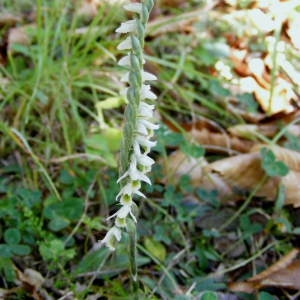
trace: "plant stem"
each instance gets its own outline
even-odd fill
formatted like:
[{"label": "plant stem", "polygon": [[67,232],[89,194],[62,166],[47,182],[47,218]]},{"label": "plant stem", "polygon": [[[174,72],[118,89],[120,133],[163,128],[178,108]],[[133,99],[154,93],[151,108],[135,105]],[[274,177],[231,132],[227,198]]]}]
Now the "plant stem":
[{"label": "plant stem", "polygon": [[131,220],[127,220],[128,224],[127,228],[129,236],[129,264],[131,280],[133,299],[139,300],[138,299],[138,292],[139,286],[138,282],[137,263],[136,259],[137,257],[137,243],[136,224]]}]

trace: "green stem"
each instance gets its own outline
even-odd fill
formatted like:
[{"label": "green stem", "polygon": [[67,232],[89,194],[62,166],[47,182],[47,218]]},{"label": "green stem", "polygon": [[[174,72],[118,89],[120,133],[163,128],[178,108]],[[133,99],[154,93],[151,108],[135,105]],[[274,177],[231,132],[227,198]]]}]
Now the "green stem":
[{"label": "green stem", "polygon": [[130,270],[132,289],[133,300],[138,300],[138,291],[139,287],[138,280],[137,263],[136,259],[137,257],[137,242],[136,225],[132,220],[128,220],[128,224],[127,228],[129,236],[129,261],[130,267],[129,265]]}]

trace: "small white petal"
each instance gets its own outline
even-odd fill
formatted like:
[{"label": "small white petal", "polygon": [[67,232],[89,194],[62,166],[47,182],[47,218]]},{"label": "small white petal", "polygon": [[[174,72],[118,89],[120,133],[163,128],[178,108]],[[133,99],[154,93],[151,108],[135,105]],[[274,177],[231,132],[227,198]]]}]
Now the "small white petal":
[{"label": "small white petal", "polygon": [[157,78],[154,74],[147,72],[143,71],[142,74],[142,80],[145,81],[150,81],[157,80]]},{"label": "small white petal", "polygon": [[128,50],[132,48],[131,36],[130,38],[130,36],[128,37],[117,46],[117,49],[120,50]]},{"label": "small white petal", "polygon": [[[119,182],[128,176],[129,176],[132,181],[143,181],[151,185],[151,180],[142,172],[137,169],[137,160],[134,153],[131,156],[131,160],[129,168],[118,180],[117,182]],[[143,146],[144,146],[148,148],[150,147],[147,145],[153,145],[153,143],[156,144],[155,142],[147,141],[148,142],[143,142]]]},{"label": "small white petal", "polygon": [[117,217],[120,218],[126,218],[130,212],[131,210],[131,205],[125,205],[121,207],[117,212]]},{"label": "small white petal", "polygon": [[140,165],[148,167],[153,165],[155,161],[151,158],[148,156],[144,154],[140,155],[138,158],[137,156],[137,160]]},{"label": "small white petal", "polygon": [[134,154],[136,158],[138,164],[141,165],[145,167],[152,166],[154,164],[154,160],[145,154],[142,154],[141,152],[140,145],[136,142],[134,142]]},{"label": "small white petal", "polygon": [[130,166],[128,171],[130,176],[131,180],[136,181],[143,181],[151,185],[151,182],[149,178],[142,172],[137,169],[137,160],[135,154],[132,154],[131,157],[131,161]]},{"label": "small white petal", "polygon": [[149,121],[144,119],[140,119],[138,122],[138,126],[141,125],[142,125],[146,128],[150,130],[156,130],[160,127],[159,126],[158,124],[153,124],[153,123]]},{"label": "small white petal", "polygon": [[140,145],[145,147],[147,148],[151,148],[155,146],[157,142],[155,141],[151,141],[146,138],[143,136],[137,136],[136,141],[137,139],[137,141]]},{"label": "small white petal", "polygon": [[142,101],[141,103],[140,101],[139,109],[138,109],[140,117],[141,116],[147,117],[150,116],[152,117],[154,108],[156,107],[153,105],[148,104]]},{"label": "small white petal", "polygon": [[151,88],[150,85],[142,85],[141,94],[141,98],[144,99],[148,99],[153,100],[157,99],[157,96],[152,92],[150,88]]},{"label": "small white petal", "polygon": [[123,57],[118,61],[118,65],[123,66],[130,66],[131,64],[130,59],[130,55],[127,55]]},{"label": "small white petal", "polygon": [[115,249],[116,243],[120,241],[121,239],[121,233],[120,229],[119,229],[115,226],[114,226],[107,232],[105,236],[101,242],[101,243],[106,245],[111,251],[114,251]]},{"label": "small white petal", "polygon": [[137,124],[137,131],[140,135],[147,136],[148,134],[148,130],[144,124],[140,122]]},{"label": "small white petal", "polygon": [[[150,73],[142,71],[142,81],[152,81],[157,79],[158,78],[154,75]],[[150,91],[150,88],[146,93],[145,95],[148,96],[145,98],[152,99],[156,99],[156,98],[155,94]],[[129,82],[129,76],[130,72],[128,72],[124,74],[121,79],[121,82]],[[141,92],[142,94],[142,91]]]},{"label": "small white petal", "polygon": [[120,78],[121,82],[129,82],[129,78],[130,72],[126,72],[121,78],[121,80]]},{"label": "small white petal", "polygon": [[[129,54],[125,56],[119,60],[118,65],[123,66],[127,66],[127,67],[131,66],[130,54],[129,56]],[[143,64],[145,64],[145,60],[143,58]]]},{"label": "small white petal", "polygon": [[132,206],[130,205],[125,205],[123,206],[119,209],[115,215],[117,216],[117,218],[123,219],[127,218],[128,214],[130,215],[135,222],[137,222],[137,221],[133,213],[132,212]]},{"label": "small white petal", "polygon": [[131,3],[127,4],[123,6],[125,10],[132,12],[138,13],[141,14],[142,12],[142,4],[140,3]]},{"label": "small white petal", "polygon": [[117,183],[118,183],[128,176],[129,176],[129,171],[126,171],[123,175],[118,178]]},{"label": "small white petal", "polygon": [[136,20],[131,20],[121,23],[120,27],[116,29],[116,32],[119,33],[127,33],[134,32],[138,29],[137,28]]}]

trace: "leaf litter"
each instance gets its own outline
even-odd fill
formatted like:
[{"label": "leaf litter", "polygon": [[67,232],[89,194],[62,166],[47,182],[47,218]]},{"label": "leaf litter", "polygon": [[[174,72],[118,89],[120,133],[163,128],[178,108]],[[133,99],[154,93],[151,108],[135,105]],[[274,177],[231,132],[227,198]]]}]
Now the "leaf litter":
[{"label": "leaf litter", "polygon": [[[203,16],[208,20],[229,28],[224,34],[225,40],[221,41],[229,50],[229,55],[218,59],[207,69],[210,76],[216,76],[222,80],[223,91],[215,87],[215,101],[226,111],[237,117],[241,122],[229,122],[227,127],[218,123],[220,116],[210,116],[210,111],[206,116],[215,126],[195,119],[188,123],[179,121],[189,141],[201,145],[206,151],[206,156],[194,157],[176,147],[172,148],[166,159],[162,160],[165,176],[160,182],[167,185],[170,177],[179,179],[184,175],[189,174],[193,187],[210,191],[216,191],[225,213],[214,216],[214,211],[195,224],[213,240],[212,244],[221,253],[235,243],[239,243],[235,251],[229,251],[229,257],[237,259],[247,253],[252,256],[256,249],[252,243],[261,247],[266,243],[271,243],[270,230],[265,220],[257,222],[264,225],[262,230],[255,228],[251,242],[240,243],[242,236],[232,228],[222,238],[213,236],[214,232],[209,231],[223,225],[234,213],[234,208],[245,201],[245,196],[254,191],[255,204],[270,201],[277,202],[280,187],[284,187],[283,206],[300,207],[300,156],[299,151],[285,148],[290,135],[300,138],[300,131],[298,123],[300,102],[299,93],[300,74],[299,57],[300,41],[298,32],[299,26],[299,1],[258,0],[245,7],[238,1],[227,0],[225,1],[211,1],[207,7],[181,14],[179,18],[173,16],[170,7],[184,9],[187,4],[183,1],[159,1],[149,27],[149,37],[154,40],[166,34],[180,34],[193,37],[198,31]],[[294,249],[281,257],[277,255],[270,265],[268,259],[263,257],[265,270],[244,281],[234,281],[229,284],[229,289],[236,292],[254,293],[266,287],[287,288],[299,290],[300,263],[297,257],[300,250]],[[0,14],[0,27],[6,26],[7,39],[5,52],[17,45],[29,46],[32,41],[26,32],[26,25],[18,26],[24,21],[20,15]],[[29,269],[18,272],[19,280],[30,292],[34,299],[52,299],[46,296],[40,296],[44,279],[40,273]],[[75,14],[92,19],[96,16],[102,1],[82,1]],[[262,215],[268,220],[276,216],[259,211],[244,217],[253,220],[259,220]],[[206,38],[213,39],[220,37],[211,28],[206,34]],[[7,53],[1,53],[1,62],[7,63]],[[153,63],[148,66],[161,71],[160,67]],[[236,279],[237,273],[229,273],[229,278]],[[245,231],[251,222],[246,221]],[[87,34],[89,30],[83,30],[82,35]],[[258,204],[258,210],[265,204]],[[149,249],[155,248],[155,242]],[[1,79],[6,84],[7,78]],[[234,226],[240,225],[235,220]],[[219,269],[224,267],[220,262]],[[177,91],[171,91],[178,96]],[[250,207],[255,210],[255,206]]]}]

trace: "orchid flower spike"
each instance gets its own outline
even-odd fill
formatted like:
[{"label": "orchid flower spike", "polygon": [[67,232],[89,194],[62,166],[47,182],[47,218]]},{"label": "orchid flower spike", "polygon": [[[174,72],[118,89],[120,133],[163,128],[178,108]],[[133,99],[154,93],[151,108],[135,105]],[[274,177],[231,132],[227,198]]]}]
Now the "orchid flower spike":
[{"label": "orchid flower spike", "polygon": [[147,22],[152,8],[154,4],[154,0],[144,0],[140,3],[129,3],[124,6],[125,10],[135,14],[134,19],[123,22],[115,31],[119,34],[127,34],[125,38],[116,48],[121,51],[126,50],[126,55],[118,61],[118,65],[127,69],[127,71],[120,80],[128,85],[121,94],[127,96],[129,105],[128,110],[132,112],[125,120],[124,132],[122,145],[128,145],[121,148],[121,165],[120,176],[117,182],[123,184],[116,198],[120,206],[116,213],[112,214],[108,219],[114,219],[114,225],[107,233],[101,243],[105,245],[111,250],[115,250],[117,243],[121,241],[122,230],[127,227],[126,222],[127,218],[132,218],[134,222],[138,222],[133,209],[136,205],[133,199],[138,196],[144,198],[146,196],[140,191],[141,187],[141,181],[151,185],[151,179],[145,174],[150,171],[154,161],[149,155],[151,148],[155,146],[156,142],[152,140],[154,131],[160,127],[154,122],[153,113],[155,106],[154,102],[157,98],[151,89],[149,82],[157,79],[156,76],[144,70],[145,60],[143,54],[143,47]]}]

